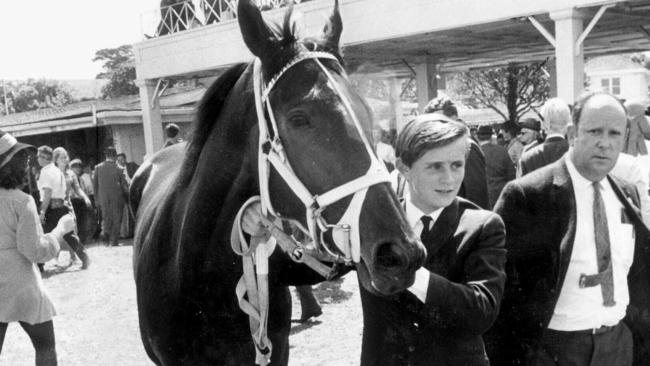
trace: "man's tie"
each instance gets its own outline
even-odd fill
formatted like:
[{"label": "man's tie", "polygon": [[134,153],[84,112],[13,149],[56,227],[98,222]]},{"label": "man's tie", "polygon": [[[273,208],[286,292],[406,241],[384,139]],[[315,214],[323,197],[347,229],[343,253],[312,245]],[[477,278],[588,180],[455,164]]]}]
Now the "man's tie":
[{"label": "man's tie", "polygon": [[598,274],[594,275],[588,275],[582,274],[580,278],[580,287],[591,287],[600,284],[603,297],[603,305],[607,307],[614,306],[616,303],[614,299],[614,286],[611,257],[609,232],[605,206],[600,192],[603,188],[599,182],[593,182],[593,189],[594,193],[593,204],[594,238],[595,240],[598,265]]},{"label": "man's tie", "polygon": [[431,225],[432,219],[431,217],[427,215],[423,215],[420,219],[423,225],[423,228],[420,236],[422,241],[423,243],[431,230]]}]

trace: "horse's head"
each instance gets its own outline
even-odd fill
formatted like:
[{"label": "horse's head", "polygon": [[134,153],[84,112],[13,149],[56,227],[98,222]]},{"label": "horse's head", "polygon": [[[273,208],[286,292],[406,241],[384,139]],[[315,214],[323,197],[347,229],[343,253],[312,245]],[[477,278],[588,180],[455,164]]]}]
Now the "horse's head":
[{"label": "horse's head", "polygon": [[[415,237],[406,221],[399,202],[387,181],[388,174],[375,155],[369,141],[373,117],[363,100],[352,87],[343,69],[339,46],[342,24],[337,2],[321,37],[298,40],[290,21],[291,9],[286,14],[284,24],[279,27],[267,24],[256,5],[249,0],[239,0],[238,17],[245,44],[258,59],[257,68],[259,72],[257,111],[264,118],[260,126],[260,155],[261,167],[260,190],[270,192],[267,207],[279,216],[296,220],[323,249],[335,252],[356,264],[362,285],[371,291],[388,295],[412,285],[415,270],[422,265],[425,255],[424,247]],[[346,224],[350,227],[349,235],[345,232]],[[271,163],[266,165],[268,155]]]}]

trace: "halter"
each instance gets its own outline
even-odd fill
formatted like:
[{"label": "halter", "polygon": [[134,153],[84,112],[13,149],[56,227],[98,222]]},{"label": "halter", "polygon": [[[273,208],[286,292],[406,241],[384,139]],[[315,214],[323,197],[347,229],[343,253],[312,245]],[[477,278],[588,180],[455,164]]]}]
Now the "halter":
[{"label": "halter", "polygon": [[[260,192],[263,215],[270,213],[276,217],[280,217],[274,209],[271,202],[268,185],[271,165],[275,169],[297,197],[301,200],[306,209],[305,216],[308,227],[307,229],[298,224],[301,229],[309,234],[318,250],[348,264],[360,262],[360,246],[359,221],[361,210],[368,188],[376,184],[390,181],[390,177],[385,167],[375,155],[350,102],[332,76],[329,70],[321,63],[320,59],[327,59],[339,62],[331,53],[307,51],[295,57],[262,88],[262,78],[261,61],[257,58],[254,63],[254,91],[259,130],[259,140],[258,159]],[[342,101],[346,110],[352,119],[370,160],[370,167],[364,175],[341,185],[319,195],[312,194],[295,174],[288,160],[280,138],[276,120],[270,101],[269,95],[275,85],[286,72],[304,60],[313,60],[325,74]],[[345,212],[336,224],[329,224],[322,214],[328,206],[350,195],[354,195]],[[338,253],[334,253],[323,241],[324,234],[331,230]],[[265,107],[269,119],[268,123],[265,117]],[[269,131],[269,124],[273,132]]]}]

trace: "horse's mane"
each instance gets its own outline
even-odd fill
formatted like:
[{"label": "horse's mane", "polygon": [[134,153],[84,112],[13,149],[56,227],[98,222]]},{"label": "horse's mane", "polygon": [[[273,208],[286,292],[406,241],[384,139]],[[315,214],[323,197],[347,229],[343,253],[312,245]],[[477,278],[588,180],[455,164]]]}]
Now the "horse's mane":
[{"label": "horse's mane", "polygon": [[179,177],[179,183],[184,184],[188,182],[194,173],[194,170],[202,149],[224,105],[224,103],[230,92],[243,73],[248,64],[244,63],[240,63],[231,67],[223,74],[210,86],[203,96],[197,108],[192,134],[188,142],[185,159]]}]

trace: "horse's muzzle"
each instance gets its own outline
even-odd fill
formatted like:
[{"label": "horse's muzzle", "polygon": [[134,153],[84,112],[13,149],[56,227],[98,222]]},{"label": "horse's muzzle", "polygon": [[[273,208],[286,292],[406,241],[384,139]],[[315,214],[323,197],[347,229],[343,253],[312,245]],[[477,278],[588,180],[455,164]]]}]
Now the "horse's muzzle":
[{"label": "horse's muzzle", "polygon": [[[414,278],[415,271],[423,265],[426,257],[426,251],[423,245],[418,241],[398,240],[400,241],[388,241],[377,245],[374,255],[375,271],[375,275],[380,278],[385,282],[381,287],[388,288],[397,288],[397,290],[402,290],[412,285]],[[379,285],[376,278],[374,284]]]}]

